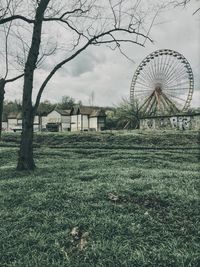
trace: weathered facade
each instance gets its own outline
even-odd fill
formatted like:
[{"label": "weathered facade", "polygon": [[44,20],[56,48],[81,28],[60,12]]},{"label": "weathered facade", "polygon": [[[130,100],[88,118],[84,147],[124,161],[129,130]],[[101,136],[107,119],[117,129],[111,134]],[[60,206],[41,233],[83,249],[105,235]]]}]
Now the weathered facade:
[{"label": "weathered facade", "polygon": [[7,121],[3,121],[2,124],[2,131],[7,131],[8,129],[8,122]]},{"label": "weathered facade", "polygon": [[72,110],[71,115],[71,131],[89,131],[87,130],[94,131],[100,131],[104,129],[105,127],[105,123],[106,117],[105,112],[102,108],[98,107],[82,106],[81,107],[75,108]]},{"label": "weathered facade", "polygon": [[16,131],[21,129],[22,127],[22,118],[21,113],[10,113],[8,117],[7,130],[8,131]]},{"label": "weathered facade", "polygon": [[[80,107],[73,108],[70,110],[60,110],[56,108],[47,114],[45,115],[40,114],[35,116],[34,121],[34,131],[51,131],[55,132],[64,131],[62,132],[69,131],[100,131],[105,128],[105,122],[106,118],[105,111],[99,107],[94,107],[82,106]],[[5,131],[22,131],[22,120],[21,113],[13,113],[8,116],[8,121],[6,125]]]},{"label": "weathered facade", "polygon": [[163,115],[140,118],[140,129],[155,129],[159,130],[166,129],[187,130],[191,130],[191,129],[195,130],[199,130],[200,128],[200,113],[196,114],[188,114],[168,115]]},{"label": "weathered facade", "polygon": [[[11,132],[9,131],[14,131],[14,132],[23,130],[22,129],[22,115],[19,111],[19,113],[13,113],[9,114],[7,124],[7,126],[5,130]],[[34,131],[39,131],[40,129],[40,116],[36,115],[34,118],[34,126],[33,124]],[[4,122],[4,125],[6,125],[6,122]]]},{"label": "weathered facade", "polygon": [[70,129],[71,117],[70,119],[71,110],[61,110],[55,109],[49,113],[45,118],[44,115],[41,119],[42,128],[51,131],[70,131]]}]

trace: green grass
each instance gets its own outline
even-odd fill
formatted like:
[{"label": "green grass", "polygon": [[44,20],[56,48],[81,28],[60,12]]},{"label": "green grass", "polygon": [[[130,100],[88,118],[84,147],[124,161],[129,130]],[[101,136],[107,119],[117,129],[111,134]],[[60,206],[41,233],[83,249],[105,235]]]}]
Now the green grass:
[{"label": "green grass", "polygon": [[[18,148],[19,134],[4,134],[0,149],[0,266],[33,267],[39,266],[76,267],[121,267],[151,267],[156,266],[165,267],[200,267],[200,212],[199,141],[197,132],[185,132],[143,133],[137,132],[124,134],[120,133],[92,134],[88,133],[78,134],[36,134],[34,142],[37,168],[33,173],[19,172],[15,170]],[[89,233],[86,246],[81,251],[79,241],[72,242],[71,230],[76,226],[83,232]],[[116,200],[112,199],[111,195],[115,196]]]}]

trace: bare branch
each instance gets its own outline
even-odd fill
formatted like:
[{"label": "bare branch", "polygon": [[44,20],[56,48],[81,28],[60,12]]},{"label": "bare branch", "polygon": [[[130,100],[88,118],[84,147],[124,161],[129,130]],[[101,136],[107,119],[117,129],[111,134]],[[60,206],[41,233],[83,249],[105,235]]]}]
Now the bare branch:
[{"label": "bare branch", "polygon": [[5,25],[4,24],[5,39],[5,57],[6,61],[5,66],[5,71],[6,69],[4,78],[5,80],[8,74],[8,39],[11,27],[12,21],[11,21],[8,27],[7,32],[6,31]]},{"label": "bare branch", "polygon": [[5,83],[8,83],[13,82],[19,79],[24,76],[24,72],[23,74],[21,74],[13,78],[5,80]]},{"label": "bare branch", "polygon": [[19,20],[17,19],[22,20],[28,23],[34,23],[34,20],[30,19],[27,18],[21,15],[14,15],[9,17],[1,19],[0,20],[0,24],[4,24],[11,21],[17,20]]},{"label": "bare branch", "polygon": [[[106,44],[111,43],[116,43],[119,47],[119,43],[123,42],[127,42],[137,44],[143,46],[145,45],[136,42],[130,39],[120,39],[116,38],[111,34],[117,32],[122,32],[132,34],[136,34],[148,39],[148,40],[152,42],[152,40],[144,35],[140,33],[135,32],[135,30],[116,28],[100,34],[92,38],[82,47],[74,53],[74,54],[62,61],[54,67],[45,80],[41,86],[38,93],[34,107],[34,112],[35,114],[39,105],[42,94],[47,84],[54,74],[64,65],[73,59],[77,56],[83,51],[90,45]],[[106,36],[110,36],[113,38],[109,40],[102,40],[101,38],[105,37]]]},{"label": "bare branch", "polygon": [[57,71],[59,69],[65,64],[70,61],[83,51],[90,45],[92,41],[91,40],[89,41],[80,49],[76,51],[73,55],[66,59],[62,61],[54,67],[45,80],[39,90],[34,107],[34,109],[33,110],[35,114],[39,105],[42,94],[44,90],[44,89],[49,81],[52,77]]},{"label": "bare branch", "polygon": [[[68,11],[63,13],[60,17],[54,18],[55,17],[44,18],[43,21],[57,21],[66,22],[65,17],[65,16],[70,15],[75,13],[79,13],[80,15],[88,12],[90,10],[75,9],[72,11]],[[21,20],[26,22],[30,24],[32,24],[36,21],[34,19],[30,19],[24,16],[20,15],[13,15],[9,17],[5,18],[5,14],[1,17],[0,18],[0,24],[4,24],[11,21],[17,20]]]},{"label": "bare branch", "polygon": [[[46,48],[43,52],[43,49],[42,51],[41,55],[42,54],[40,58],[38,59],[37,64],[37,68],[41,66],[40,65],[45,61],[45,58],[49,56],[54,54],[56,52],[57,48],[57,44],[51,49],[48,50],[48,52]],[[48,47],[48,44],[47,45]]]},{"label": "bare branch", "polygon": [[111,3],[112,0],[109,0],[110,7],[112,11],[114,19],[114,28],[118,27],[117,26],[117,19],[114,8],[112,5],[112,1]]},{"label": "bare branch", "polygon": [[194,15],[198,12],[200,11],[200,8],[199,8],[192,14]]},{"label": "bare branch", "polygon": [[[170,3],[175,5],[176,7],[181,6],[185,7],[190,1],[191,3],[191,0],[185,0],[183,1],[174,1],[170,2]],[[200,11],[200,7],[196,9],[193,13],[193,15],[194,15]]]}]

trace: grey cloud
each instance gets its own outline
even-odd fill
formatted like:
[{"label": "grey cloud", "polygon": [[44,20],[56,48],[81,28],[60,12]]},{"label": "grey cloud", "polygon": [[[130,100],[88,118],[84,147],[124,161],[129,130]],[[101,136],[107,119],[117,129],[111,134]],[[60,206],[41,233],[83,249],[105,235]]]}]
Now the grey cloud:
[{"label": "grey cloud", "polygon": [[[196,6],[191,4],[188,8],[170,10],[161,14],[156,23],[159,23],[151,29],[151,37],[155,40],[155,44],[146,43],[146,47],[140,47],[136,45],[122,45],[123,51],[131,58],[135,61],[135,64],[129,61],[117,51],[112,51],[105,46],[99,47],[90,47],[71,62],[58,71],[46,87],[44,92],[43,99],[49,99],[52,101],[57,101],[61,99],[63,95],[68,95],[87,104],[91,91],[94,91],[96,105],[111,105],[119,103],[122,96],[129,96],[130,85],[133,74],[140,62],[150,53],[155,50],[163,48],[167,48],[175,50],[183,54],[191,64],[195,77],[195,91],[193,99],[193,105],[196,106],[200,105],[199,90],[200,92],[200,80],[199,76],[200,64],[200,51],[199,32],[200,24],[199,17],[191,15]],[[43,79],[47,76],[48,72],[60,59],[56,56],[46,61],[46,65],[42,70],[38,70],[35,76],[36,80],[34,88],[36,94],[38,86],[42,83]],[[6,98],[9,99],[21,98],[21,94],[22,90],[19,83],[15,83],[7,91]],[[163,21],[168,23],[158,24]]]},{"label": "grey cloud", "polygon": [[101,54],[99,56],[98,51],[98,47],[94,52],[93,49],[89,49],[85,51],[72,61],[70,63],[63,67],[61,73],[64,75],[68,74],[69,76],[78,77],[83,74],[85,73],[94,71],[94,68],[99,64],[103,63],[105,60],[105,56]]}]

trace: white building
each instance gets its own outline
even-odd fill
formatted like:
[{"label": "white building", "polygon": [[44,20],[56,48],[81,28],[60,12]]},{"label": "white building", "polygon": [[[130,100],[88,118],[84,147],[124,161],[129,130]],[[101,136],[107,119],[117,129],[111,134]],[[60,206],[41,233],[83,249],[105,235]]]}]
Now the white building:
[{"label": "white building", "polygon": [[[73,108],[70,110],[60,110],[56,108],[47,114],[46,116],[42,115],[36,115],[34,119],[34,131],[50,131],[54,132],[63,131],[61,132],[68,131],[101,131],[105,126],[105,121],[106,117],[105,112],[102,108],[99,107],[81,106],[79,107]],[[21,113],[12,113],[8,116],[7,131],[22,131],[22,118]]]},{"label": "white building", "polygon": [[2,121],[2,131],[8,131],[8,122],[6,121]]},{"label": "white building", "polygon": [[[13,131],[11,132],[21,131],[22,129],[22,116],[21,112],[17,113],[11,113],[8,115],[7,128],[6,130],[10,132]],[[33,125],[34,131],[39,131],[40,129],[40,118],[37,114],[34,118],[34,123]]]},{"label": "white building", "polygon": [[71,115],[71,110],[64,110],[54,109],[54,110],[49,113],[48,113],[46,117],[44,116],[41,117],[41,124],[43,129],[45,128],[50,131],[70,131],[71,127],[70,122],[71,124],[71,120],[70,113]]},{"label": "white building", "polygon": [[22,118],[21,113],[11,113],[8,115],[7,130],[8,131],[20,131],[22,128]]},{"label": "white building", "polygon": [[102,108],[98,107],[86,106],[79,106],[81,107],[74,108],[72,109],[71,114],[71,131],[102,131],[105,126],[105,121],[106,117],[105,112]]}]

